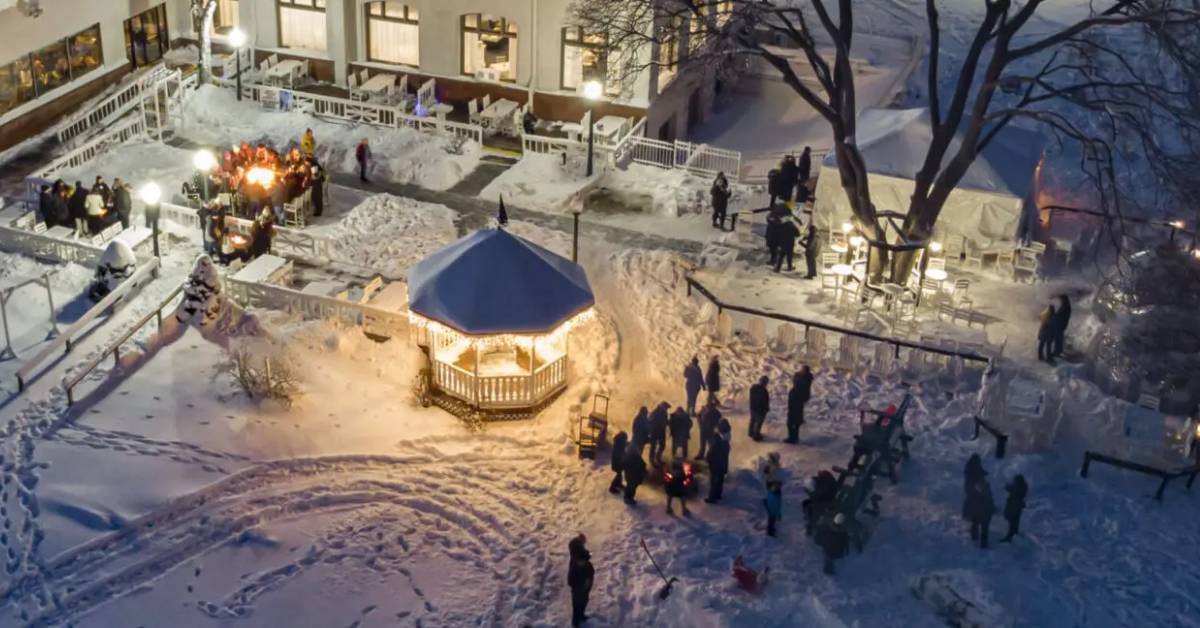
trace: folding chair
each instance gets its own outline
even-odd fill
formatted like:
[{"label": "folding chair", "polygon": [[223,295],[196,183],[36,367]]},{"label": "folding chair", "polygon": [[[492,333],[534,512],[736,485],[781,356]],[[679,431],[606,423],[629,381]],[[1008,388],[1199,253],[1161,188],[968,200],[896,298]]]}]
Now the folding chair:
[{"label": "folding chair", "polygon": [[965,302],[970,304],[970,301],[967,294],[970,286],[970,279],[955,279],[953,286],[952,298],[955,305],[960,306]]},{"label": "folding chair", "polygon": [[981,270],[983,269],[983,252],[973,241],[967,241],[965,249],[965,255],[963,265],[965,267],[975,266]]},{"label": "folding chair", "polygon": [[367,99],[367,93],[359,89],[359,84],[357,76],[354,73],[349,74],[347,79],[349,95],[351,100],[364,101]]},{"label": "folding chair", "polygon": [[477,99],[473,98],[468,103],[468,119],[471,124],[478,124],[479,118],[479,104]]},{"label": "folding chair", "polygon": [[366,68],[362,68],[358,74],[359,76],[359,84],[365,84],[369,80],[370,76],[368,71]]},{"label": "folding chair", "polygon": [[269,67],[274,67],[279,63],[279,59],[278,54],[273,54],[268,57]]},{"label": "folding chair", "polygon": [[814,328],[809,328],[805,340],[804,353],[805,361],[811,365],[821,365],[824,361],[827,349],[826,344],[825,332]]},{"label": "folding chair", "polygon": [[485,109],[489,107],[491,103],[491,99],[490,94],[485,94],[482,98],[482,109]]}]

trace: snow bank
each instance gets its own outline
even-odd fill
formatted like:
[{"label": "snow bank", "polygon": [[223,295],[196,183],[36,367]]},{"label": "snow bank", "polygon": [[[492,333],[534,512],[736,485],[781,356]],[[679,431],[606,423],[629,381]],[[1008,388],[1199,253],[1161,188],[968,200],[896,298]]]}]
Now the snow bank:
[{"label": "snow bank", "polygon": [[569,211],[581,191],[596,181],[596,176],[590,179],[578,176],[562,165],[557,155],[536,153],[526,155],[516,164],[491,181],[479,194],[480,198],[494,201],[502,196],[513,205],[546,212],[557,213]]},{"label": "snow bank", "polygon": [[184,107],[186,123],[182,134],[192,140],[224,147],[244,142],[273,144],[278,150],[298,143],[306,128],[312,128],[316,137],[318,158],[334,171],[357,172],[354,148],[363,137],[369,139],[374,161],[371,172],[374,177],[398,183],[410,183],[434,190],[444,190],[455,184],[477,167],[481,151],[479,145],[468,141],[458,150],[450,139],[405,128],[394,129],[365,125],[334,124],[303,113],[264,111],[253,101],[238,102],[233,91],[206,84],[190,96]]},{"label": "snow bank", "polygon": [[385,194],[378,194],[367,199],[349,212],[327,237],[331,243],[333,260],[366,267],[391,277],[401,277],[410,266],[456,238],[458,233],[454,223],[459,214],[444,206]]},{"label": "snow bank", "polygon": [[1007,621],[1002,608],[997,605],[975,574],[961,570],[946,571],[921,575],[913,578],[911,584],[914,596],[930,605],[939,617],[945,621],[947,625],[959,628],[999,628],[1011,625],[1011,621]]}]

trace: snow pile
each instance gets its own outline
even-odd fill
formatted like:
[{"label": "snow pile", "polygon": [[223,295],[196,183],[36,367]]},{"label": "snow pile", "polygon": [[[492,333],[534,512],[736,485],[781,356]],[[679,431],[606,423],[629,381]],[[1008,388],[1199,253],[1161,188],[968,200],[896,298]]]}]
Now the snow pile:
[{"label": "snow pile", "polygon": [[137,260],[130,246],[121,240],[112,240],[98,260],[95,276],[89,292],[89,297],[94,301],[100,301],[132,275],[136,268]]},{"label": "snow pile", "polygon": [[950,570],[922,575],[912,578],[911,583],[914,596],[930,605],[948,626],[959,628],[999,628],[1011,625],[1002,609],[983,588],[975,574],[962,570]]},{"label": "snow pile", "polygon": [[[192,176],[194,169],[192,165],[193,152],[152,141],[134,141],[113,148],[98,158],[80,167],[59,171],[56,176],[71,184],[80,181],[87,187],[91,186],[96,176],[101,176],[111,184],[114,178],[120,177],[136,191],[144,184],[153,181],[160,185],[164,193],[163,200],[170,200],[173,194],[177,193],[184,179]],[[132,195],[136,204],[141,205],[137,192]]]},{"label": "snow pile", "polygon": [[576,175],[563,165],[557,154],[530,153],[525,155],[519,162],[502,173],[481,190],[478,197],[494,202],[502,196],[513,205],[546,212],[557,213],[569,211],[577,201],[582,191],[598,182],[597,176],[590,179]]},{"label": "snow pile", "polygon": [[183,135],[192,140],[222,147],[248,142],[262,142],[280,149],[298,144],[306,128],[313,129],[317,144],[317,157],[332,170],[356,172],[355,149],[361,138],[368,138],[373,158],[370,176],[397,183],[409,183],[436,190],[443,190],[451,187],[476,168],[480,155],[480,146],[470,141],[461,145],[446,137],[422,133],[408,128],[391,129],[367,125],[348,126],[326,122],[304,113],[264,111],[253,101],[238,102],[233,91],[206,84],[197,90],[184,105],[185,121]]},{"label": "snow pile", "polygon": [[390,277],[401,277],[410,266],[456,238],[458,232],[454,223],[458,214],[444,206],[385,194],[378,194],[368,198],[349,212],[329,236],[333,260],[369,268]]}]

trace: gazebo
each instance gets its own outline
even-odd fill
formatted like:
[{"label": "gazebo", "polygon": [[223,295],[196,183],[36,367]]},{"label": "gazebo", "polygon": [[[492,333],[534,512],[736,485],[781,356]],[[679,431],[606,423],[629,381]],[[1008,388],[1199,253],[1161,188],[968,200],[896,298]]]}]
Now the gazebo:
[{"label": "gazebo", "polygon": [[571,327],[591,315],[594,298],[584,270],[579,265],[500,228],[479,230],[431,254],[408,270],[409,314],[416,342],[427,350],[431,365],[429,382],[434,392],[450,396],[480,410],[520,409],[537,406],[566,387],[568,334]]}]

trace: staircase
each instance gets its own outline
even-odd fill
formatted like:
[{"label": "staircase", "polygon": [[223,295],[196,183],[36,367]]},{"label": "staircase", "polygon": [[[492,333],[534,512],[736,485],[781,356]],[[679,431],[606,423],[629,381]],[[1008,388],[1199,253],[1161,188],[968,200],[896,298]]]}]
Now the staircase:
[{"label": "staircase", "polygon": [[179,70],[169,70],[163,64],[151,68],[103,100],[70,118],[60,125],[57,136],[61,144],[68,149],[76,148],[107,129],[132,112],[140,109],[145,117],[150,135],[160,137],[173,119],[178,119],[181,109],[184,81]]}]

